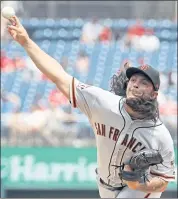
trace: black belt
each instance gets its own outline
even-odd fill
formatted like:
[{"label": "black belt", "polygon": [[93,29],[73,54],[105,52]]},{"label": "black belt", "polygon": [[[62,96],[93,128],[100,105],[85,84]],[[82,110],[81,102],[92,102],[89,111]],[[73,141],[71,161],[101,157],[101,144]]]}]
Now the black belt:
[{"label": "black belt", "polygon": [[103,186],[104,184],[106,188],[112,191],[121,191],[125,186],[118,187],[114,187],[110,185],[105,182],[100,178],[100,182]]}]

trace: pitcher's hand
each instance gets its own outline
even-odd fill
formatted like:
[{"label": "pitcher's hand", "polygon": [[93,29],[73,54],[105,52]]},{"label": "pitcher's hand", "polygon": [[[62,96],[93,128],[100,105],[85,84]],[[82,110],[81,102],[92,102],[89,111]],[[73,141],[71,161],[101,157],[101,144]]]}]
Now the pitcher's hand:
[{"label": "pitcher's hand", "polygon": [[29,39],[30,39],[28,34],[24,27],[22,25],[19,20],[16,16],[14,16],[8,20],[11,22],[11,25],[8,25],[8,31],[14,40],[18,42],[19,44],[23,46],[27,44]]}]

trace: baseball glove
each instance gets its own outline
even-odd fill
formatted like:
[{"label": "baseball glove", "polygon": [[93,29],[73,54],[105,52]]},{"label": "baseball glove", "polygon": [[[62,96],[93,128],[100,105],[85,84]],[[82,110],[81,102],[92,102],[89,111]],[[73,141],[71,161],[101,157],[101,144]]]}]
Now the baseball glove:
[{"label": "baseball glove", "polygon": [[[122,168],[121,169],[120,174],[122,179],[126,181],[137,181],[141,183],[146,183],[144,182],[149,181],[147,177],[148,173],[149,167],[152,166],[163,163],[163,159],[159,151],[151,149],[145,149],[147,150],[142,150],[132,156],[130,160],[124,163]],[[125,165],[129,165],[132,170],[133,171],[124,171],[124,167]]]},{"label": "baseball glove", "polygon": [[126,76],[126,69],[130,67],[130,63],[128,62],[126,62],[120,69],[117,73],[118,74],[114,74],[111,80],[111,92],[112,92],[117,95],[122,96],[126,96],[126,90],[128,79]]}]

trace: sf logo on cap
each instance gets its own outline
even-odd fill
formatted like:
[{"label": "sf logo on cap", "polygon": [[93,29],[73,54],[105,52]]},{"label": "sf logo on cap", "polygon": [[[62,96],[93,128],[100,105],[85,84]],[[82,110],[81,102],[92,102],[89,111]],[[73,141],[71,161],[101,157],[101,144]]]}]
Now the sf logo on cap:
[{"label": "sf logo on cap", "polygon": [[147,65],[143,65],[139,68],[144,71],[148,70],[149,66]]}]

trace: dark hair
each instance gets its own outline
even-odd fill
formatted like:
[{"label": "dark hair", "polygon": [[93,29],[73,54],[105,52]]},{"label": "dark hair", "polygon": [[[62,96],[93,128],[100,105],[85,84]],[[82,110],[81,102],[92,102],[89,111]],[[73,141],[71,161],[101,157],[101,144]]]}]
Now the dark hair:
[{"label": "dark hair", "polygon": [[126,97],[126,90],[128,81],[125,76],[125,74],[121,73],[117,74],[117,75],[115,74],[113,75],[110,81],[110,92],[112,92],[116,95],[122,96]]},{"label": "dark hair", "polygon": [[148,119],[153,120],[156,124],[156,122],[159,117],[159,112],[158,103],[156,99],[142,98],[126,98],[125,102],[128,106],[132,108],[132,110],[140,114],[138,115],[141,115],[141,118],[135,118],[138,119]]},{"label": "dark hair", "polygon": [[126,95],[127,84],[129,80],[125,78],[122,77],[120,73],[119,75],[114,74],[111,79],[110,86],[110,92],[114,93],[116,95],[122,96],[126,98],[125,102],[128,106],[132,108],[132,110],[138,113],[142,116],[144,117],[140,118],[136,118],[139,119],[150,119],[156,122],[159,117],[159,111],[157,99],[152,99],[148,96],[147,96],[143,98],[127,98]]}]

